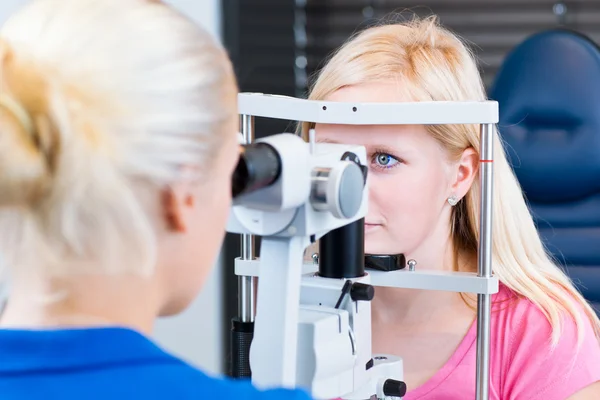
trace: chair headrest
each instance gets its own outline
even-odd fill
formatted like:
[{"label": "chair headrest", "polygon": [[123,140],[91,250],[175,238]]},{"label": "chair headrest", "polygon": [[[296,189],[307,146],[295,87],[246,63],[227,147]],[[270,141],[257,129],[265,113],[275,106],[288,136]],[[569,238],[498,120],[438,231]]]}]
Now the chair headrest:
[{"label": "chair headrest", "polygon": [[508,155],[528,199],[535,203],[557,203],[575,201],[600,192],[600,50],[592,41],[582,35],[564,30],[551,30],[534,35],[518,46],[509,54],[497,76],[489,97],[499,102],[500,112],[499,130],[507,145]]}]

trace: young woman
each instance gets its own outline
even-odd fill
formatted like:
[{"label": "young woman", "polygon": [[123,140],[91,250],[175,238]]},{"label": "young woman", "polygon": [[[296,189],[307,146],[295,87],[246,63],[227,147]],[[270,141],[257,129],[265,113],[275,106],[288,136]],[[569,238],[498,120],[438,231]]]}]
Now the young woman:
[{"label": "young woman", "polygon": [[[579,400],[600,398],[600,322],[593,311],[565,275],[547,254],[541,242],[517,181],[505,156],[499,136],[495,133],[493,220],[493,269],[501,284],[499,292],[492,298],[490,398],[496,400]],[[303,131],[315,126],[317,140],[365,145],[370,158],[370,201],[365,230],[365,251],[374,254],[402,254],[417,261],[417,268],[472,272],[477,271],[480,139],[479,126],[463,125],[424,126],[359,126],[304,124]],[[379,26],[363,31],[336,52],[321,71],[310,93],[310,99],[351,102],[484,101],[486,97],[473,55],[457,37],[437,24],[435,17],[406,23]],[[476,314],[475,299],[469,295],[444,292],[377,288],[373,305],[373,350],[403,356],[408,393],[404,400],[475,399]]]},{"label": "young woman", "polygon": [[179,313],[196,297],[216,258],[223,237],[231,200],[231,174],[238,160],[236,86],[233,70],[224,50],[201,29],[157,0],[35,0],[11,18],[0,31],[0,252],[8,261],[12,292],[0,322],[0,399],[15,399],[235,399],[306,399],[304,393],[280,390],[258,391],[247,384],[211,378],[157,347],[149,338],[156,317]]}]

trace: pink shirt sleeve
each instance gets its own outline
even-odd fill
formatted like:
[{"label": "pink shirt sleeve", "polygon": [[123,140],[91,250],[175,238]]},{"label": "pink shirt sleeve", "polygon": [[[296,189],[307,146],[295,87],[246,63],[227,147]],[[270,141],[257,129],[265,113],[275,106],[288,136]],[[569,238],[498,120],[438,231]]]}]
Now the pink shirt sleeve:
[{"label": "pink shirt sleeve", "polygon": [[590,384],[600,380],[600,345],[594,333],[591,323],[585,318],[582,346],[577,351],[577,329],[573,318],[565,317],[562,331],[558,344],[552,350],[551,339],[551,327],[545,316],[527,300],[518,305],[522,312],[520,317],[513,320],[516,325],[512,327],[510,341],[504,361],[505,378],[502,398],[508,400],[564,400]]}]

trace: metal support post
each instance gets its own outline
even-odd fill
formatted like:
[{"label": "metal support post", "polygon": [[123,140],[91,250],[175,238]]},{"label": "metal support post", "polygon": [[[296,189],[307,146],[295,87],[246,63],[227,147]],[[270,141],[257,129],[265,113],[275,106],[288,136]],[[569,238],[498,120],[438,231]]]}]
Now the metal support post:
[{"label": "metal support post", "polygon": [[[480,227],[480,236],[478,254],[478,277],[492,277],[492,220],[493,198],[493,164],[494,124],[481,124],[480,172],[481,192]],[[489,368],[490,360],[490,330],[491,308],[491,294],[478,294],[477,317],[477,353],[476,376],[477,381],[476,400],[489,400],[489,394],[490,372]]]},{"label": "metal support post", "polygon": [[[254,324],[256,305],[255,293],[256,287],[255,282],[255,278],[251,276],[238,276],[238,317],[233,319],[232,323],[231,340],[231,367],[230,376],[237,378],[251,378],[250,360],[250,348],[254,333]],[[241,260],[251,260],[255,259],[255,239],[253,235],[242,234],[241,237]],[[252,143],[254,139],[254,117],[249,115],[242,115],[240,119],[240,128],[246,144]]]}]

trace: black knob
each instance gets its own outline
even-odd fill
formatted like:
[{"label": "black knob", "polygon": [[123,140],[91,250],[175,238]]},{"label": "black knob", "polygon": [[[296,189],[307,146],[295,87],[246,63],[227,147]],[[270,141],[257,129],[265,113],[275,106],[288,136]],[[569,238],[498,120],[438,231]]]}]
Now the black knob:
[{"label": "black knob", "polygon": [[357,282],[353,283],[350,291],[350,295],[353,301],[371,301],[374,297],[375,291],[374,286]]},{"label": "black knob", "polygon": [[389,379],[384,382],[383,391],[385,396],[394,397],[402,397],[406,394],[407,388],[405,382],[398,381],[391,379]]}]

